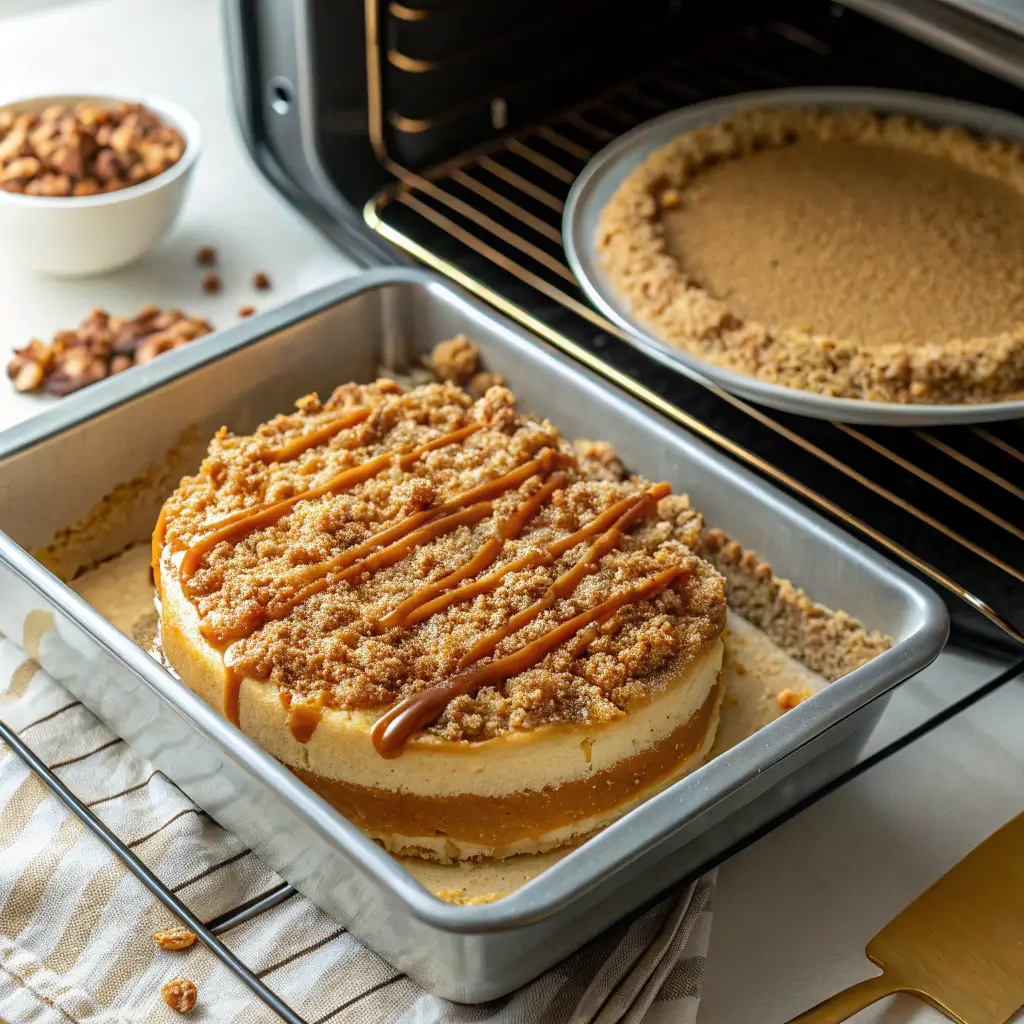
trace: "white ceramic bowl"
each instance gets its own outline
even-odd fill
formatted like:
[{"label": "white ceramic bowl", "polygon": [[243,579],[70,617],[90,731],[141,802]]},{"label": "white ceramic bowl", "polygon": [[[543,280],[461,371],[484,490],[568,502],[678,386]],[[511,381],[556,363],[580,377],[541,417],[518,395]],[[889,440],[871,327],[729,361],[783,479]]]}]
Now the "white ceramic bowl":
[{"label": "white ceramic bowl", "polygon": [[141,102],[182,135],[186,147],[180,160],[158,176],[115,192],[82,197],[41,197],[0,191],[0,244],[11,263],[21,268],[57,276],[84,276],[102,273],[130,263],[156,244],[170,228],[181,206],[201,147],[200,129],[194,118],[181,108],[152,96],[139,98],[88,94],[66,94],[27,99],[3,105],[0,109],[16,114],[37,112],[52,104],[72,104],[83,101],[106,107],[124,101]]}]

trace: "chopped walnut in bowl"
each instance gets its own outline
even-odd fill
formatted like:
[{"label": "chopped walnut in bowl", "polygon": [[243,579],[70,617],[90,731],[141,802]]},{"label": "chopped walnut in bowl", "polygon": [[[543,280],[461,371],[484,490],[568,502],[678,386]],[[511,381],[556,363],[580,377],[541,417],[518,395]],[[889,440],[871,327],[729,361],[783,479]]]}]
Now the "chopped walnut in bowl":
[{"label": "chopped walnut in bowl", "polygon": [[123,102],[111,106],[82,101],[74,104],[53,103],[37,112],[14,113],[11,109],[0,111],[0,189],[9,192],[48,197],[86,196],[117,191],[151,179],[172,167],[185,153],[185,141],[180,132],[169,125],[144,104]]},{"label": "chopped walnut in bowl", "polygon": [[27,269],[62,276],[80,276],[104,272],[133,261],[163,237],[178,212],[201,145],[198,124],[184,111],[157,98],[137,101],[101,96],[50,96],[21,101],[0,108],[0,245],[6,246],[10,261]]}]

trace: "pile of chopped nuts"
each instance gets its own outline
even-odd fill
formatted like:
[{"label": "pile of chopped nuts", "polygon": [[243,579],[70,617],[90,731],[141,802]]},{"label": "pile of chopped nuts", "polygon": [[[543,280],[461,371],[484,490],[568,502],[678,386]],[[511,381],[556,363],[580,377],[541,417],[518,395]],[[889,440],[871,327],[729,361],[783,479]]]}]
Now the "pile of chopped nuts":
[{"label": "pile of chopped nuts", "polygon": [[119,190],[153,178],[177,163],[185,152],[185,141],[177,130],[163,123],[153,111],[140,104],[123,102],[106,108],[84,101],[71,106],[55,103],[36,114],[16,114],[0,110],[0,189],[28,195],[53,197],[86,196]]},{"label": "pile of chopped nuts", "polygon": [[102,310],[94,310],[77,329],[58,331],[49,344],[34,338],[25,348],[17,349],[7,367],[7,373],[18,391],[44,390],[51,395],[64,396],[92,383],[136,365],[147,363],[164,352],[177,348],[211,332],[214,328],[207,320],[188,316],[177,310],[163,310],[148,304],[133,318],[114,317]]}]

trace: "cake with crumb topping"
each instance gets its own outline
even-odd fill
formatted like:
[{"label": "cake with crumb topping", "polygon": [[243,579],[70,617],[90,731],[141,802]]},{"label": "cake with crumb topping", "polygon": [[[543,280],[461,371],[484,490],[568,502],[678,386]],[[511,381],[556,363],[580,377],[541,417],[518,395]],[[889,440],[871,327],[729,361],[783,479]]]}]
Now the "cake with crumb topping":
[{"label": "cake with crumb topping", "polygon": [[548,421],[523,415],[508,388],[494,383],[478,398],[451,381],[411,387],[384,378],[368,385],[345,384],[323,402],[313,394],[246,437],[219,431],[197,475],[184,479],[162,510],[152,542],[163,651],[181,680],[390,851],[447,861],[537,852],[581,840],[698,766],[714,742],[723,694],[720,679],[726,611],[726,579],[698,553],[704,524],[687,500],[663,483],[625,475],[607,444],[567,441]]}]

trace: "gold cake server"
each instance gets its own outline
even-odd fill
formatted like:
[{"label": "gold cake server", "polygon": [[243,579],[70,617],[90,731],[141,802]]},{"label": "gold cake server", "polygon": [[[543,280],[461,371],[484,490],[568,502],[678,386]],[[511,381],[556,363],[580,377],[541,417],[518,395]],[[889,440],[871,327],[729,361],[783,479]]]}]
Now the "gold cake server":
[{"label": "gold cake server", "polygon": [[913,993],[960,1024],[1004,1024],[1024,1003],[1024,813],[993,834],[923,893],[869,942],[865,953],[884,973],[852,986],[793,1019],[789,1024],[837,1024],[878,1000],[895,993]]}]

